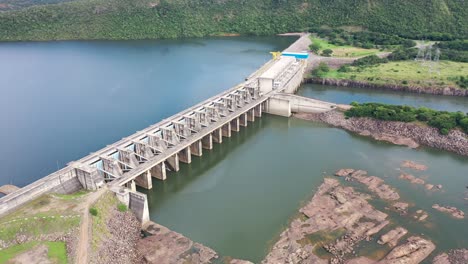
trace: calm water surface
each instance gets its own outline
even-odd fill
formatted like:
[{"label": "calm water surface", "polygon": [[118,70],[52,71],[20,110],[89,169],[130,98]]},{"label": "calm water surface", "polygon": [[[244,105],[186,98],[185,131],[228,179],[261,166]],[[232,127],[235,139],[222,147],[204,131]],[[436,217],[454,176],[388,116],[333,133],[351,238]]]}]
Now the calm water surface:
[{"label": "calm water surface", "polygon": [[[211,150],[205,151],[202,158],[194,157],[191,164],[181,166],[179,173],[169,173],[167,182],[153,181],[153,190],[148,191],[151,219],[214,249],[223,255],[259,262],[304,201],[308,200],[326,175],[330,175],[339,168],[350,167],[368,170],[370,174],[380,176],[399,189],[403,200],[417,205],[410,210],[422,209],[430,213],[428,224],[424,225],[404,217],[392,215],[392,225],[402,224],[410,229],[411,234],[426,234],[437,244],[439,250],[468,246],[468,220],[455,220],[430,208],[433,203],[452,205],[468,212],[467,203],[463,198],[468,184],[468,159],[445,152],[424,148],[413,150],[354,135],[342,130],[306,121],[266,115]],[[0,158],[3,172],[0,176],[0,184],[11,182],[21,186],[50,173],[67,162],[85,155],[230,87],[240,81],[269,59],[268,51],[284,49],[293,39],[277,38],[224,38],[168,41],[20,43],[0,44],[0,88],[2,92],[0,99],[0,139],[3,146]],[[354,101],[375,101],[430,106],[441,109],[467,111],[466,101],[459,98],[435,97],[360,90],[343,90],[332,87],[304,87],[299,92],[303,95],[343,103]],[[442,184],[445,191],[432,193],[397,178],[399,164],[407,158],[429,165],[428,171],[414,174],[433,184]],[[385,203],[376,201],[375,205],[384,211]],[[381,251],[386,247],[376,247]]]}]

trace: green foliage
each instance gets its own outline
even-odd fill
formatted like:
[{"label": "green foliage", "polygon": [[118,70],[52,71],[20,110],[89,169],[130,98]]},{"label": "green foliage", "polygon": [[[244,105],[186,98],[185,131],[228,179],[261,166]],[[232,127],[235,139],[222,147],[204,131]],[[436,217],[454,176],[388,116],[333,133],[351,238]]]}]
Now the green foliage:
[{"label": "green foliage", "polygon": [[63,242],[41,242],[34,241],[12,246],[2,250],[0,250],[0,264],[9,263],[9,260],[20,254],[28,251],[39,245],[44,244],[48,247],[48,257],[53,263],[64,264],[68,263],[67,257],[66,244]]},{"label": "green foliage", "polygon": [[394,61],[411,60],[415,59],[417,55],[418,51],[416,48],[400,48],[394,51],[387,57],[389,61]]},{"label": "green foliage", "polygon": [[321,47],[318,43],[314,43],[310,45],[309,44],[309,49],[313,52],[317,54],[321,48]]},{"label": "green foliage", "polygon": [[117,206],[118,211],[122,212],[126,212],[128,209],[128,208],[125,204],[121,203],[120,202]]},{"label": "green foliage", "polygon": [[98,215],[98,211],[97,208],[92,207],[92,208],[89,209],[89,213],[94,216],[97,216]]},{"label": "green foliage", "polygon": [[331,57],[333,53],[334,52],[330,49],[327,49],[323,50],[321,55],[327,57]]},{"label": "green foliage", "polygon": [[330,71],[330,70],[329,66],[325,63],[324,62],[320,62],[320,63],[316,68],[312,70],[312,76],[318,77],[322,77],[324,75],[328,72]]},{"label": "green foliage", "polygon": [[375,55],[371,55],[359,59],[355,61],[350,65],[355,66],[363,66],[363,67],[375,65],[388,62],[388,59],[384,58],[381,58]]},{"label": "green foliage", "polygon": [[468,76],[464,77],[466,76],[460,76],[456,82],[460,87],[464,89],[468,89]]},{"label": "green foliage", "polygon": [[354,102],[350,104],[354,107],[344,113],[347,118],[354,117],[369,117],[386,121],[396,121],[407,122],[420,121],[438,129],[442,135],[447,135],[451,129],[458,127],[468,133],[468,115],[461,112],[454,112],[438,111],[426,108],[416,108],[408,106],[392,105],[377,103],[367,103],[361,104]]},{"label": "green foliage", "polygon": [[317,30],[317,33],[320,37],[328,39],[330,43],[340,46],[344,45],[348,45],[370,49],[376,46],[384,47],[391,46],[399,45],[405,47],[412,47],[417,44],[412,40],[406,39],[394,34],[389,34],[367,31],[350,32],[340,29],[334,28],[336,29],[321,29]]},{"label": "green foliage", "polygon": [[351,72],[352,70],[350,66],[348,65],[343,65],[336,71],[340,72],[344,72],[342,73],[347,72]]},{"label": "green foliage", "polygon": [[4,0],[13,3],[26,2],[26,5],[18,5],[10,10],[0,12],[0,40],[12,41],[19,40],[103,39],[133,39],[195,37],[236,33],[247,35],[271,35],[284,32],[315,30],[323,26],[337,27],[348,25],[362,27],[372,31],[394,36],[390,37],[374,33],[370,34],[364,33],[349,38],[333,37],[336,43],[354,42],[369,47],[381,43],[398,43],[405,46],[409,45],[408,41],[395,38],[394,34],[411,38],[417,36],[444,39],[467,38],[468,34],[467,20],[468,14],[465,1],[455,0],[418,0],[406,1],[402,0],[388,1],[378,0],[369,2],[364,0],[352,1],[295,0],[285,1],[257,0],[231,0],[217,1],[195,0],[79,0],[72,1],[48,0],[39,1],[29,0]]}]

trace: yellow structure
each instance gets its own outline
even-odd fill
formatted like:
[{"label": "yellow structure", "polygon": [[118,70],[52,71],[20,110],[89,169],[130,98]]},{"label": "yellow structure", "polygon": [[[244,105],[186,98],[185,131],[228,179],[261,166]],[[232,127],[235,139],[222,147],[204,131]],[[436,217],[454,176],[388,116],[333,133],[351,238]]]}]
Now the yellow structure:
[{"label": "yellow structure", "polygon": [[274,60],[275,60],[279,59],[282,54],[283,53],[278,51],[276,52],[270,52],[270,54],[272,54]]}]

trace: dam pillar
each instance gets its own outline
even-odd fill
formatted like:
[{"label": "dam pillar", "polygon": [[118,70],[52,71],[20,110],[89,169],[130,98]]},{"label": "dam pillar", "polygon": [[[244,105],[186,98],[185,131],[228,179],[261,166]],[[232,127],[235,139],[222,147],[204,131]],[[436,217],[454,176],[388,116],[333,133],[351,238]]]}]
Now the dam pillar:
[{"label": "dam pillar", "polygon": [[231,131],[239,132],[240,130],[239,121],[239,117],[238,117],[234,118],[234,119],[230,121]]},{"label": "dam pillar", "polygon": [[129,202],[128,207],[135,215],[138,220],[143,224],[149,221],[150,220],[149,215],[149,211],[147,197],[145,194],[134,191],[133,191],[129,193]]},{"label": "dam pillar", "polygon": [[126,185],[126,187],[132,191],[136,191],[136,185],[134,180],[129,181]]},{"label": "dam pillar", "polygon": [[246,114],[247,116],[247,121],[254,122],[255,120],[255,108],[251,108],[253,109],[248,110]]},{"label": "dam pillar", "polygon": [[247,113],[244,113],[240,115],[239,118],[239,125],[245,127],[249,126],[248,125],[247,120]]},{"label": "dam pillar", "polygon": [[180,168],[179,163],[179,158],[178,154],[176,154],[172,156],[168,158],[167,158],[165,162],[166,162],[167,166],[171,171],[175,171],[175,172],[179,171]]},{"label": "dam pillar", "polygon": [[152,189],[152,184],[151,173],[150,171],[146,171],[139,176],[135,178],[135,181],[136,185],[145,189]]},{"label": "dam pillar", "polygon": [[191,155],[198,156],[202,156],[202,142],[203,141],[199,140],[190,145],[190,149]]},{"label": "dam pillar", "polygon": [[222,128],[221,128],[214,130],[212,134],[213,140],[214,142],[219,144],[222,143],[222,139],[223,133]]},{"label": "dam pillar", "polygon": [[167,179],[166,168],[165,163],[163,162],[161,162],[150,169],[150,172],[151,176],[160,180],[164,180],[163,181]]},{"label": "dam pillar", "polygon": [[290,117],[292,113],[291,112],[291,105],[290,101],[285,99],[277,98],[272,97],[268,100],[266,109],[265,109],[267,113],[286,117]]},{"label": "dam pillar", "polygon": [[213,149],[213,138],[211,133],[209,133],[209,134],[203,137],[201,141],[202,143],[202,147],[205,149],[209,149],[209,150]]},{"label": "dam pillar", "polygon": [[255,116],[258,117],[262,117],[262,109],[263,111],[262,106],[262,104],[257,105],[254,109],[255,109]]},{"label": "dam pillar", "polygon": [[231,137],[231,122],[230,122],[226,123],[226,124],[222,126],[222,136],[225,137]]},{"label": "dam pillar", "polygon": [[191,154],[190,147],[187,147],[179,152],[179,161],[185,163],[190,164],[191,162]]}]

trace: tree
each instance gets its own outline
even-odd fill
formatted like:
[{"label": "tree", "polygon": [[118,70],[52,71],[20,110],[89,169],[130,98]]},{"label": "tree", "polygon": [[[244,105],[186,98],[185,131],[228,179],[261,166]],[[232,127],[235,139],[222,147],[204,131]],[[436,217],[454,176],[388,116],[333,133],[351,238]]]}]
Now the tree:
[{"label": "tree", "polygon": [[309,49],[313,52],[318,54],[318,53],[321,48],[322,47],[318,44],[316,43],[312,43],[314,44],[309,45]]},{"label": "tree", "polygon": [[312,71],[312,75],[317,77],[321,77],[325,75],[326,73],[330,71],[330,69],[328,65],[326,63],[322,62],[313,70]]},{"label": "tree", "polygon": [[327,57],[331,57],[331,56],[333,52],[331,49],[327,49],[323,50],[321,55]]}]

